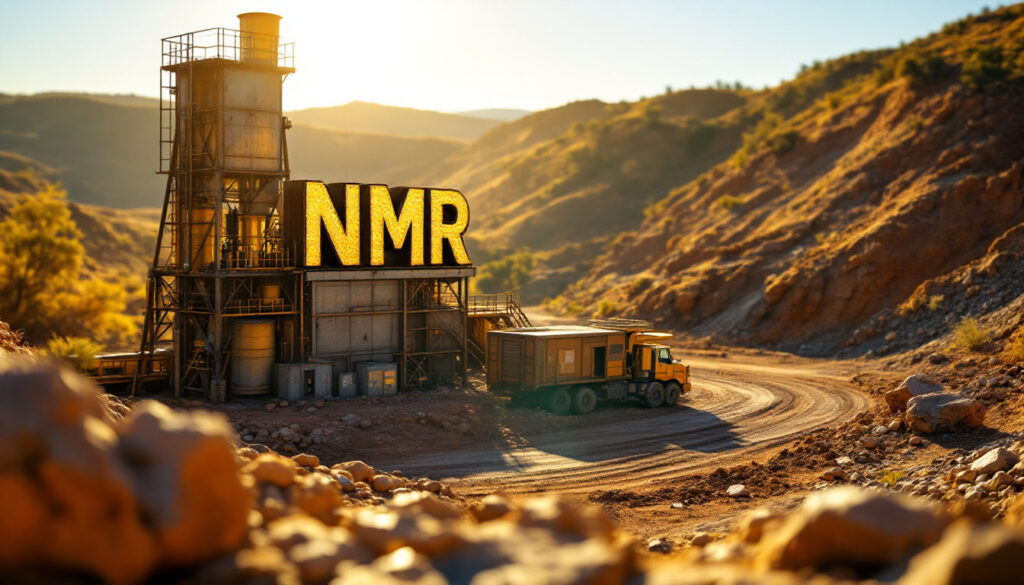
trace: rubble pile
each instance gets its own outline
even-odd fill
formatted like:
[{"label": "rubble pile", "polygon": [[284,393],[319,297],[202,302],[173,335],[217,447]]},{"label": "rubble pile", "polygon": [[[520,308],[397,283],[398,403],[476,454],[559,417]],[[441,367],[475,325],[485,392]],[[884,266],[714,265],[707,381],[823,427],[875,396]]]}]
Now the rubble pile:
[{"label": "rubble pile", "polygon": [[[111,415],[97,390],[88,381],[48,363],[8,358],[0,361],[0,521],[0,573],[9,581],[106,582],[127,585],[149,581],[186,581],[192,583],[329,583],[333,585],[424,583],[664,583],[837,583],[849,578],[874,578],[908,584],[999,583],[1012,573],[1024,548],[1024,498],[1015,498],[1002,510],[1007,520],[998,524],[964,507],[959,515],[929,501],[883,491],[846,486],[816,493],[788,516],[759,509],[723,539],[704,535],[679,555],[652,555],[619,531],[599,509],[555,496],[520,500],[489,496],[466,505],[450,497],[450,490],[431,479],[408,479],[398,472],[384,473],[359,460],[324,466],[316,456],[300,453],[290,458],[260,446],[238,446],[225,416],[200,411],[181,413],[153,401],[139,402],[122,420]],[[1020,445],[986,452],[951,469],[955,481],[964,476],[1019,477]],[[670,541],[657,550],[671,550]]]},{"label": "rubble pile", "polygon": [[25,345],[21,333],[16,331],[12,331],[8,323],[0,321],[0,353],[7,352],[27,352],[28,350]]}]

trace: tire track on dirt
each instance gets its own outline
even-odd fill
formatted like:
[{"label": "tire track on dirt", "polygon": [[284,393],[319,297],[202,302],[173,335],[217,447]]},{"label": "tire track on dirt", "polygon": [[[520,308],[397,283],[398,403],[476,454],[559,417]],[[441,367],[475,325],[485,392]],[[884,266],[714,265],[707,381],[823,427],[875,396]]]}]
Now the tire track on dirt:
[{"label": "tire track on dirt", "polygon": [[[837,376],[819,370],[825,364],[806,366],[745,364],[736,360],[690,359],[694,389],[677,408],[652,410],[649,417],[635,418],[528,437],[532,446],[508,449],[472,449],[437,453],[388,463],[410,474],[425,474],[436,477],[472,496],[494,492],[519,493],[557,492],[571,493],[665,482],[694,473],[752,459],[763,452],[813,430],[850,419],[869,405],[869,399]],[[605,408],[629,408],[624,405],[610,405]]]}]

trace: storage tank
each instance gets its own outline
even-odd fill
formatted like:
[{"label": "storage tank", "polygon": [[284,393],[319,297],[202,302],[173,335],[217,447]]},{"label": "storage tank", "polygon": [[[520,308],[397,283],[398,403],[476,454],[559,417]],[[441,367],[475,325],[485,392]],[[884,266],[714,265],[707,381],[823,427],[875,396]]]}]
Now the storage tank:
[{"label": "storage tank", "polygon": [[272,13],[258,12],[238,14],[241,37],[241,60],[244,61],[276,64],[278,56],[279,26],[281,17]]},{"label": "storage tank", "polygon": [[273,368],[275,360],[274,342],[275,324],[273,320],[259,319],[241,319],[234,322],[234,337],[232,342],[231,365],[232,392],[237,395],[255,395],[270,393]]},{"label": "storage tank", "polygon": [[214,231],[213,226],[215,219],[215,209],[201,207],[192,209],[191,238],[191,245],[190,256],[186,259],[194,263],[190,266],[194,270],[204,268],[214,263],[215,259]]}]

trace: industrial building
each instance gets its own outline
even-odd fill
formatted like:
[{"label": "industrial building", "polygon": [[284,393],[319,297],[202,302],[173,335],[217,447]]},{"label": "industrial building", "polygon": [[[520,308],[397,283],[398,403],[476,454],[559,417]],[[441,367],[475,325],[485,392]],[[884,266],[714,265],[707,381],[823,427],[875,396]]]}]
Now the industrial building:
[{"label": "industrial building", "polygon": [[303,241],[284,222],[290,176],[286,132],[290,125],[282,113],[282,83],[295,70],[293,44],[279,42],[279,16],[265,13],[240,14],[238,29],[213,28],[166,38],[162,41],[160,117],[160,172],[168,176],[160,228],[149,280],[141,350],[132,374],[136,385],[165,368],[175,396],[192,395],[217,401],[241,395],[324,396],[350,393],[353,375],[379,371],[398,388],[422,388],[464,380],[469,359],[470,300],[467,286],[476,269],[467,261],[460,265],[385,266],[305,265]]}]

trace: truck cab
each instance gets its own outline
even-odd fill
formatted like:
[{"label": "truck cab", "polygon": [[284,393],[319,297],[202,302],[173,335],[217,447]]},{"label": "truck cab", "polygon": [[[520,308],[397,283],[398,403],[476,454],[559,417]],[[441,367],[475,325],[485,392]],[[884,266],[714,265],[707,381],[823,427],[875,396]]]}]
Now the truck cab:
[{"label": "truck cab", "polygon": [[635,381],[650,382],[649,391],[652,386],[659,389],[655,391],[663,393],[666,402],[674,404],[682,393],[690,392],[689,368],[673,358],[669,347],[661,344],[643,343],[637,343],[633,345],[632,356],[632,376]]}]

